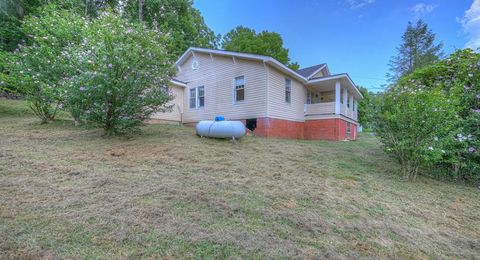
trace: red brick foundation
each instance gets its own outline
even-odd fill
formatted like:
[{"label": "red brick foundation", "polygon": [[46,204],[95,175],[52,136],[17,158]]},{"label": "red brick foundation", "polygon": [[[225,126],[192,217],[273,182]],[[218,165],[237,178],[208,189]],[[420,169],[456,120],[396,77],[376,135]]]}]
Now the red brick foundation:
[{"label": "red brick foundation", "polygon": [[[300,122],[271,118],[257,118],[257,127],[255,130],[255,136],[270,137],[296,139],[319,140],[334,140],[338,141],[347,139],[347,122],[342,119],[330,119],[308,120],[304,122]],[[356,125],[352,123],[351,126],[351,140],[356,140],[357,133],[356,129]]]},{"label": "red brick foundation", "polygon": [[305,139],[312,140],[342,140],[346,139],[346,128],[347,128],[346,124],[347,122],[341,119],[324,119],[320,120],[309,120],[305,121],[305,131],[304,135]]},{"label": "red brick foundation", "polygon": [[[255,136],[294,139],[321,140],[333,140],[338,141],[347,139],[347,121],[340,119],[328,119],[308,120],[304,122],[301,122],[286,120],[271,118],[257,118],[257,126],[254,132]],[[357,125],[351,122],[351,140],[356,140],[357,136]],[[189,123],[188,126],[195,126],[197,123]],[[247,120],[240,120],[244,125]]]},{"label": "red brick foundation", "polygon": [[353,124],[351,124],[351,138],[352,140],[356,140],[357,138],[357,133],[358,133],[357,129],[357,125]]},{"label": "red brick foundation", "polygon": [[257,118],[257,127],[254,132],[256,136],[269,137],[283,138],[294,139],[304,139],[304,122],[299,122],[287,120],[278,119],[270,118]]}]

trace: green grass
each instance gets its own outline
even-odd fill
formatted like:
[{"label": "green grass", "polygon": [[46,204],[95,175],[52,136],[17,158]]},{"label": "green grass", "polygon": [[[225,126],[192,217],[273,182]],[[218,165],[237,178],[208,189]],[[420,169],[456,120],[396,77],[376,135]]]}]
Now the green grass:
[{"label": "green grass", "polygon": [[197,138],[193,128],[167,125],[151,125],[144,127],[142,134],[131,138],[120,137],[104,138],[101,130],[77,127],[64,114],[61,120],[42,125],[28,110],[23,101],[0,100],[0,258],[255,258],[477,258],[480,254],[480,194],[479,189],[420,177],[416,182],[401,181],[398,164],[383,153],[377,140],[369,135],[362,135],[354,142],[301,141],[247,137],[236,143],[230,141]]}]

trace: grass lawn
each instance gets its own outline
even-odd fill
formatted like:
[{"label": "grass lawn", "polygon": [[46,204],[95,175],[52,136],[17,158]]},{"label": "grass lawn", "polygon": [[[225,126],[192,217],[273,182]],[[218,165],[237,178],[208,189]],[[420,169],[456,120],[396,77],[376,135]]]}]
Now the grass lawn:
[{"label": "grass lawn", "polygon": [[374,137],[362,134],[357,142],[300,141],[248,137],[235,144],[222,140],[202,139],[195,136],[193,128],[164,125],[151,125],[144,128],[144,133],[131,139],[119,138],[103,138],[101,130],[77,127],[67,118],[43,125],[29,112],[23,102],[0,99],[0,258],[135,258],[139,257],[190,258],[276,258],[281,257],[356,258],[480,258],[480,189],[423,178],[413,183],[400,180],[398,165],[383,153]]}]

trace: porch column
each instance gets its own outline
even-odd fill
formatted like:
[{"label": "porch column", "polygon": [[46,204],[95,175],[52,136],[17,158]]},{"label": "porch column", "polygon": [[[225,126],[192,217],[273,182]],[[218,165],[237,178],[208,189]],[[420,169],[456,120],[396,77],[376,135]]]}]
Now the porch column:
[{"label": "porch column", "polygon": [[353,108],[353,95],[350,95],[349,98],[349,106],[350,104],[349,111],[349,117],[351,118],[355,117],[353,115],[354,106]]},{"label": "porch column", "polygon": [[343,91],[343,105],[344,109],[343,110],[345,114],[346,115],[348,111],[347,112],[348,107],[347,109],[348,92],[348,88],[344,88]]},{"label": "porch column", "polygon": [[354,120],[358,120],[358,100],[355,99],[354,102]]},{"label": "porch column", "polygon": [[335,114],[340,114],[340,98],[341,86],[340,81],[336,81],[335,84]]}]

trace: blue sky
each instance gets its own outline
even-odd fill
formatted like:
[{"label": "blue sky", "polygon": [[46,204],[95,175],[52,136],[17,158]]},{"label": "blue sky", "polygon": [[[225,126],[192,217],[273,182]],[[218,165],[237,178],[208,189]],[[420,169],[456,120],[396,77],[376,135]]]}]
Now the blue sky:
[{"label": "blue sky", "polygon": [[424,19],[437,36],[437,40],[443,41],[446,55],[466,46],[480,47],[480,0],[442,0],[420,1],[404,0],[255,0],[196,0],[193,5],[200,10],[208,26],[217,33],[224,34],[239,24],[259,31],[264,30],[279,32],[284,40],[284,46],[288,48],[292,61],[298,61],[302,68],[320,63],[327,62],[332,73],[348,72],[357,85],[362,85],[373,91],[381,90],[381,86],[386,83],[385,75],[388,70],[388,61],[395,52],[408,21],[415,21],[419,18]]}]

